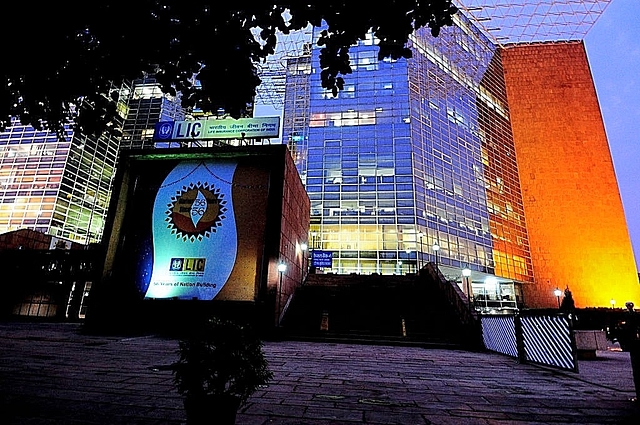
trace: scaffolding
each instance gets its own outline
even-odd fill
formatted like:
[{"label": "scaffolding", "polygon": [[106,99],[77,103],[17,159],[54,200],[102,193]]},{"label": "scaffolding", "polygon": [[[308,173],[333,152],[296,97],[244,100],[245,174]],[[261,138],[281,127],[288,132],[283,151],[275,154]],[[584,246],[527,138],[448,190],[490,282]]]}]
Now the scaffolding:
[{"label": "scaffolding", "polygon": [[258,105],[269,105],[278,110],[282,110],[284,103],[285,79],[288,59],[309,55],[311,51],[312,25],[303,30],[292,32],[286,35],[281,33],[278,34],[278,41],[275,53],[268,57],[266,61],[258,64],[259,75],[262,81],[257,90],[255,103]]}]

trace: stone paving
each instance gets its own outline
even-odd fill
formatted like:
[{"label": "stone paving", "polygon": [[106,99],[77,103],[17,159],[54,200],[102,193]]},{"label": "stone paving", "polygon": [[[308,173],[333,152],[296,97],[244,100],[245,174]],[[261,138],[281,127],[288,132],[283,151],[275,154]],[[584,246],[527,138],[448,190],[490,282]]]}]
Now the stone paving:
[{"label": "stone paving", "polygon": [[[438,424],[640,424],[640,410],[633,398],[635,394],[628,352],[599,352],[596,360],[580,361],[578,374],[526,364],[498,354],[422,348],[285,341],[265,342],[265,352],[275,376],[271,384],[256,392],[239,412],[237,419],[239,425]],[[177,340],[152,336],[128,337],[82,335],[78,324],[0,323],[0,424],[185,424],[181,398],[173,387],[170,366],[176,359]]]}]

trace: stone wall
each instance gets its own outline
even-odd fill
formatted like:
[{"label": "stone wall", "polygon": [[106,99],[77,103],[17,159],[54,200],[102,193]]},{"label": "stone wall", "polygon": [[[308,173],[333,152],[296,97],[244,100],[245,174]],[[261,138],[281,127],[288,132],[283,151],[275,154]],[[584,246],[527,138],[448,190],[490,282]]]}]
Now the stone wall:
[{"label": "stone wall", "polygon": [[552,290],[569,286],[579,307],[610,306],[610,300],[615,300],[618,306],[630,300],[638,303],[640,299],[637,271],[602,117],[583,42],[564,43],[549,43],[509,47],[502,51],[506,85],[533,264],[535,284],[523,286],[528,307],[553,307],[558,304]]}]

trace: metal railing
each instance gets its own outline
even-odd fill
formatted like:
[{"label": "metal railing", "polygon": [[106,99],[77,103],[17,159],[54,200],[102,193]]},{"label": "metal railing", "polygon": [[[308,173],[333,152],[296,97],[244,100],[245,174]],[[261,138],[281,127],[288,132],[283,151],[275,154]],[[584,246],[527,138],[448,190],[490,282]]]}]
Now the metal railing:
[{"label": "metal railing", "polygon": [[515,315],[487,315],[481,317],[481,322],[483,341],[486,349],[508,355],[514,357],[519,358],[518,354],[517,339],[516,334],[515,319]]},{"label": "metal railing", "polygon": [[476,349],[481,348],[482,345],[479,315],[471,306],[467,297],[460,289],[458,285],[447,280],[438,269],[434,263],[428,262],[419,270],[418,279],[426,279],[434,283],[437,287],[439,292],[443,294],[451,307],[455,312],[462,326],[466,333],[465,338],[469,347]]},{"label": "metal railing", "polygon": [[486,349],[508,355],[517,358],[522,362],[530,362],[578,372],[577,352],[571,319],[569,315],[555,311],[522,311],[514,314],[494,315],[482,315],[481,320],[483,340]]}]

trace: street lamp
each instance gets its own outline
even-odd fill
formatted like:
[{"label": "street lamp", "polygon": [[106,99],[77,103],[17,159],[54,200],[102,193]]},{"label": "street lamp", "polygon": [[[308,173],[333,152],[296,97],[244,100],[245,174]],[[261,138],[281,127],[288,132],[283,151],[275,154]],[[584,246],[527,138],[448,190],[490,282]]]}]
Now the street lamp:
[{"label": "street lamp", "polygon": [[300,250],[301,248],[303,258],[302,259],[302,276],[301,278],[302,282],[300,283],[304,283],[305,273],[306,275],[308,267],[307,260],[307,255],[308,247],[307,243],[304,242],[300,244]]},{"label": "street lamp", "polygon": [[423,241],[424,233],[420,231],[417,235],[419,239],[419,252],[417,260],[419,270],[420,269],[422,268],[421,260],[423,249]]},{"label": "street lamp", "polygon": [[402,275],[402,263],[403,265],[402,261],[399,261],[397,262],[399,270],[399,274]]},{"label": "street lamp", "polygon": [[277,307],[276,326],[280,327],[280,311],[281,297],[282,289],[283,273],[287,270],[287,266],[284,262],[280,262],[277,267],[277,269],[279,273],[279,285],[278,290]]},{"label": "street lamp", "polygon": [[610,302],[612,310],[613,309],[615,308],[615,303],[616,303],[615,299],[611,299]]},{"label": "street lamp", "polygon": [[407,273],[411,273],[411,251],[410,249],[406,249],[405,252],[407,255],[407,269],[408,267]]},{"label": "street lamp", "polygon": [[438,267],[438,262],[439,264],[438,257],[438,251],[440,250],[440,246],[436,243],[434,243],[432,247],[432,248],[435,253],[435,264],[437,269]]},{"label": "street lamp", "polygon": [[562,295],[562,291],[558,288],[557,287],[554,291],[554,295],[556,296],[557,300],[558,308],[560,308],[560,296]]},{"label": "street lamp", "polygon": [[468,268],[464,268],[462,271],[462,275],[465,282],[464,283],[466,287],[467,297],[468,295],[468,302],[470,306],[471,304],[471,286],[470,284],[471,278],[470,279],[471,274],[471,270]]}]

